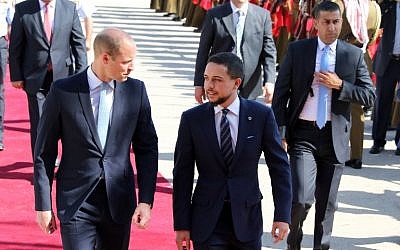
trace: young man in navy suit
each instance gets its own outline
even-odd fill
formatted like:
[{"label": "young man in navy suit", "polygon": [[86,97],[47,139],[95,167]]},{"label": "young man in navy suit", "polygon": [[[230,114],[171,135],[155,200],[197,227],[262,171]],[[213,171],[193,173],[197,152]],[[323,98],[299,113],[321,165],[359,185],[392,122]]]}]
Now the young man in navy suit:
[{"label": "young man in navy suit", "polygon": [[[35,206],[39,226],[46,233],[53,233],[56,227],[51,198],[52,183],[55,175],[54,163],[56,159],[58,140],[62,142],[62,155],[56,178],[57,182],[56,195],[58,217],[60,221],[63,249],[128,249],[131,225],[131,221],[140,228],[146,228],[149,223],[154,196],[158,164],[158,140],[151,116],[151,108],[143,81],[128,77],[133,68],[136,51],[136,46],[132,38],[121,30],[109,28],[99,33],[94,40],[95,61],[85,71],[68,78],[56,81],[52,86],[44,104],[43,114],[40,120],[35,150],[34,174]],[[139,192],[136,198],[134,175],[130,157],[131,147],[135,154],[135,159]]]},{"label": "young man in navy suit", "polygon": [[[204,75],[204,86],[209,102],[186,111],[182,114],[175,151],[175,164],[173,172],[173,201],[174,227],[178,249],[183,249],[183,245],[189,246],[191,239],[196,250],[209,249],[261,249],[261,236],[263,232],[261,205],[262,195],[259,188],[258,173],[259,159],[263,151],[270,175],[275,208],[272,235],[275,242],[283,240],[287,235],[289,226],[291,201],[291,177],[287,156],[281,145],[279,133],[272,110],[265,105],[238,97],[238,90],[243,78],[243,63],[235,54],[228,52],[221,52],[209,58]],[[199,175],[195,189],[192,194],[195,164]]]}]

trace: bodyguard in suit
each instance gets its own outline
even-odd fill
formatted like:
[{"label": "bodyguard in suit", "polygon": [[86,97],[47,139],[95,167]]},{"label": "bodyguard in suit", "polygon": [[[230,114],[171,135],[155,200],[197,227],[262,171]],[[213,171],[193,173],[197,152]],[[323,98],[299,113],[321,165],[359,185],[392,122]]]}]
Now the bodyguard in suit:
[{"label": "bodyguard in suit", "polygon": [[203,74],[209,57],[219,52],[233,52],[241,58],[244,64],[244,76],[243,81],[239,88],[239,93],[241,97],[249,99],[255,99],[264,93],[266,103],[271,103],[274,86],[275,76],[276,51],[271,29],[271,21],[269,12],[262,8],[253,4],[249,4],[248,0],[233,0],[218,7],[215,7],[207,12],[203,25],[196,61],[194,81],[195,89],[195,98],[197,102],[202,103],[205,97],[203,84],[204,80]]},{"label": "bodyguard in suit", "polygon": [[[271,109],[262,104],[238,97],[237,91],[243,79],[243,64],[237,56],[230,52],[223,52],[210,57],[204,73],[204,86],[209,102],[186,111],[182,114],[174,156],[175,164],[173,172],[173,200],[174,228],[176,232],[176,241],[178,249],[183,249],[183,245],[189,246],[191,239],[196,250],[209,249],[261,249],[262,222],[261,203],[262,195],[260,191],[257,170],[261,153],[264,152],[270,175],[275,209],[272,230],[272,237],[276,243],[286,237],[290,216],[291,192],[290,171],[287,156],[281,145],[277,126]],[[192,195],[195,165],[198,172],[196,187]]]},{"label": "bodyguard in suit", "polygon": [[[133,69],[133,64],[136,53],[136,47],[132,38],[126,33],[117,29],[106,29],[97,35],[94,42],[95,59],[92,65],[84,71],[73,76],[54,82],[46,99],[39,125],[35,151],[34,173],[35,203],[38,224],[45,233],[51,233],[56,230],[51,199],[51,188],[54,177],[57,181],[56,191],[57,211],[61,226],[63,249],[128,249],[132,216],[134,224],[143,229],[149,224],[156,183],[158,150],[156,132],[152,121],[150,104],[143,81],[127,77]],[[130,155],[131,146],[135,154],[139,195],[136,199],[134,176]],[[58,140],[62,142],[62,156],[57,175],[54,174],[54,163],[56,159]]]},{"label": "bodyguard in suit", "polygon": [[[386,134],[390,118],[391,108],[394,96],[396,85],[400,80],[400,2],[385,0],[380,5],[382,12],[382,17],[381,28],[383,28],[383,35],[377,51],[374,63],[374,69],[377,76],[376,93],[377,97],[376,104],[374,108],[374,114],[372,136],[374,143],[370,150],[370,154],[378,154],[383,150],[386,143]],[[400,135],[400,125],[396,134],[396,145]]]},{"label": "bodyguard in suit", "polygon": [[[76,9],[75,4],[68,0],[28,0],[20,3],[15,6],[15,15],[12,24],[12,30],[10,40],[10,55],[9,59],[10,67],[10,75],[12,84],[15,88],[24,89],[27,95],[29,111],[31,137],[32,155],[37,133],[37,125],[42,112],[42,107],[51,84],[53,81],[84,70],[87,65],[85,41]],[[74,61],[71,59],[71,53],[74,57]]]},{"label": "bodyguard in suit", "polygon": [[314,249],[329,249],[334,215],[337,205],[336,199],[344,164],[349,158],[349,138],[351,123],[351,103],[357,103],[366,106],[372,106],[375,96],[372,88],[372,84],[361,49],[337,39],[341,29],[342,22],[340,10],[337,4],[329,1],[323,1],[314,8],[314,24],[318,32],[318,37],[295,42],[289,45],[287,54],[281,66],[276,83],[272,106],[280,129],[284,146],[287,142],[292,172],[293,198],[290,231],[287,241],[289,250],[300,249],[302,237],[302,226],[309,210],[315,199]]}]

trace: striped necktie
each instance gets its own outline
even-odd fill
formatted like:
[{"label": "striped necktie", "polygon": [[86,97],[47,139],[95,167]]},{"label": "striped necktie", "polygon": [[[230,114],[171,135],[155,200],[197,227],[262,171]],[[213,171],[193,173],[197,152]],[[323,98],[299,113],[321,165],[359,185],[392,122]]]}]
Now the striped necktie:
[{"label": "striped necktie", "polygon": [[222,116],[220,126],[220,133],[221,151],[223,155],[223,157],[227,167],[231,165],[233,158],[233,152],[232,141],[229,122],[227,118],[227,115],[229,111],[229,109],[223,109],[222,112]]}]

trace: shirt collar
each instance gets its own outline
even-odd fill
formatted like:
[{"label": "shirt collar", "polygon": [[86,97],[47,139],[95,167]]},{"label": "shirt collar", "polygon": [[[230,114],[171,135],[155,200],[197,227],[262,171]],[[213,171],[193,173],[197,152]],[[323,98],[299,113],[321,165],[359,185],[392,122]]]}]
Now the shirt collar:
[{"label": "shirt collar", "polygon": [[[244,3],[240,9],[242,11],[243,11],[245,16],[247,15],[249,3],[247,2],[245,3]],[[237,8],[231,1],[230,4],[232,9],[232,13],[236,13],[239,9],[240,8]]]},{"label": "shirt collar", "polygon": [[318,38],[318,49],[322,51],[325,48],[323,47],[329,46],[330,50],[334,52],[336,51],[337,41],[338,41],[337,39],[332,43],[328,45],[327,46],[324,42],[323,43],[319,37]]},{"label": "shirt collar", "polygon": [[[240,104],[240,100],[238,96],[236,94],[236,97],[234,101],[227,107],[228,110],[234,114],[234,115],[239,116]],[[220,105],[218,105],[214,107],[215,114],[216,114],[222,111],[222,109],[224,109],[225,108]]]},{"label": "shirt collar", "polygon": [[[93,71],[91,65],[89,68],[88,66],[87,74],[90,91],[92,91],[100,86],[103,82],[97,77]],[[111,81],[107,84],[113,89],[114,89],[114,85],[113,81]]]},{"label": "shirt collar", "polygon": [[[43,9],[45,5],[45,4],[42,0],[38,0],[40,7],[40,9]],[[54,0],[50,2],[49,5],[50,7],[54,8],[56,4],[56,0]]]}]

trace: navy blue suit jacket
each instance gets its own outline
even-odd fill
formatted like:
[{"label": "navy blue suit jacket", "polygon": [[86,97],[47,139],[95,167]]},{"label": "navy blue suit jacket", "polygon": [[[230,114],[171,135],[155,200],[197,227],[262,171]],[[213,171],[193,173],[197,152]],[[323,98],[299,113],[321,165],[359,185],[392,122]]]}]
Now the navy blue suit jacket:
[{"label": "navy blue suit jacket", "polygon": [[143,82],[130,78],[126,81],[115,85],[111,123],[107,136],[106,144],[103,151],[97,131],[90,100],[89,88],[86,71],[68,78],[56,81],[52,86],[44,105],[43,114],[39,123],[35,152],[34,173],[35,201],[35,208],[39,211],[46,211],[52,209],[51,198],[51,186],[54,175],[54,165],[57,155],[57,143],[61,138],[62,148],[62,155],[60,165],[56,176],[57,184],[56,192],[58,217],[64,223],[70,220],[99,181],[100,177],[104,174],[108,199],[108,203],[113,220],[117,223],[125,223],[130,220],[136,206],[136,198],[134,178],[134,174],[130,159],[130,147],[132,146],[135,156],[139,193],[138,202],[153,203],[158,165],[158,156],[157,135],[152,121],[150,105]]},{"label": "navy blue suit jacket", "polygon": [[[190,230],[192,241],[203,242],[210,236],[217,222],[224,203],[224,199],[229,191],[232,210],[234,229],[239,241],[259,240],[262,233],[262,220],[261,203],[262,195],[259,188],[258,172],[259,160],[262,152],[264,152],[271,179],[274,202],[275,206],[274,221],[289,222],[292,197],[291,188],[291,176],[287,156],[281,145],[281,141],[273,113],[271,109],[254,101],[247,100],[240,98],[240,106],[238,136],[233,162],[227,171],[218,142],[215,127],[215,116],[213,107],[208,102],[184,112],[181,119],[174,157],[175,161],[173,187],[174,230]],[[199,174],[195,189],[192,196],[195,163]]]}]

